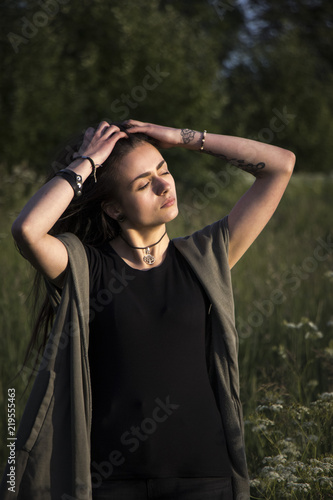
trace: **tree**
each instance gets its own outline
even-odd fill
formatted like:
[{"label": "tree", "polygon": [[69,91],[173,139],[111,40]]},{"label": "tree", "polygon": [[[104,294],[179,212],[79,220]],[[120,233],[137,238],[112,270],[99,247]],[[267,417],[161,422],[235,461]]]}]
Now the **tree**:
[{"label": "tree", "polygon": [[[256,0],[251,3],[251,8],[248,12],[247,28],[243,49],[236,54],[235,63],[230,71],[228,91],[230,103],[227,109],[231,116],[231,128],[235,128],[240,121],[239,133],[282,145],[293,150],[297,156],[296,170],[317,171],[332,171],[331,160],[333,153],[332,137],[333,127],[331,116],[333,111],[333,96],[331,91],[333,80],[333,51],[332,46],[333,27],[332,6],[328,0],[284,0],[278,3],[265,0]],[[278,115],[283,118],[278,122]]]},{"label": "tree", "polygon": [[[103,119],[119,121],[132,117],[171,125],[198,128],[212,128],[222,118],[225,99],[221,81],[217,87],[220,63],[217,53],[218,40],[208,34],[211,28],[217,32],[221,23],[211,5],[196,1],[199,12],[190,16],[177,7],[177,3],[128,0],[117,1],[95,0],[91,2],[75,0],[47,0],[43,2],[32,0],[28,4],[16,1],[5,6],[2,21],[6,28],[3,32],[1,44],[5,68],[0,79],[1,97],[1,132],[3,140],[3,157],[9,165],[24,161],[38,168],[44,166],[49,152],[67,136]],[[229,36],[226,31],[220,38]]]}]

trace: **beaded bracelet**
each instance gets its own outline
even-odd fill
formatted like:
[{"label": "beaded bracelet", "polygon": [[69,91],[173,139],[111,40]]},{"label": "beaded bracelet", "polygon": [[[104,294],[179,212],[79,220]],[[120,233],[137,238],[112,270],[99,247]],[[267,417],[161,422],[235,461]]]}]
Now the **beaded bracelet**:
[{"label": "beaded bracelet", "polygon": [[82,179],[81,175],[77,174],[72,170],[68,169],[63,169],[59,171],[54,175],[62,177],[64,179],[70,184],[74,191],[75,197],[78,197],[82,195]]},{"label": "beaded bracelet", "polygon": [[204,145],[207,132],[208,131],[204,130],[203,133],[202,141],[200,149],[200,151],[203,151],[204,149]]}]

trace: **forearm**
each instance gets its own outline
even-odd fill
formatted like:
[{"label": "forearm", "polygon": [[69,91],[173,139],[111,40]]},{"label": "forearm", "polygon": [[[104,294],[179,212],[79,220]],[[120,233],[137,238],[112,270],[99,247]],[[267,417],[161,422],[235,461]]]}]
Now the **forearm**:
[{"label": "forearm", "polygon": [[[73,189],[67,181],[59,176],[56,176],[40,188],[30,200],[26,204],[13,224],[12,231],[14,238],[20,246],[32,244],[42,238],[47,234],[64,212],[72,200],[74,195]],[[91,166],[89,161],[78,159],[73,162],[67,167],[82,176],[83,183],[91,173]]]},{"label": "forearm", "polygon": [[[207,133],[205,139],[203,153],[212,155],[222,159],[241,169],[250,173],[259,178],[269,175],[291,174],[295,161],[295,156],[292,152],[279,147],[253,140],[238,137]],[[187,129],[181,129],[182,147],[193,150],[199,151],[202,144],[203,134],[204,133]]]}]

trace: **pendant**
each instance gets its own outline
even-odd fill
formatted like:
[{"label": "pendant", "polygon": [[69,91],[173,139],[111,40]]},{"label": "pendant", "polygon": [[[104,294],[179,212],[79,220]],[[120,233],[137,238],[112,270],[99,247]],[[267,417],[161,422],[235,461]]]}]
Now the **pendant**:
[{"label": "pendant", "polygon": [[155,262],[155,258],[154,256],[150,254],[150,248],[148,247],[144,249],[145,253],[145,256],[144,254],[143,261],[147,264],[151,265]]}]

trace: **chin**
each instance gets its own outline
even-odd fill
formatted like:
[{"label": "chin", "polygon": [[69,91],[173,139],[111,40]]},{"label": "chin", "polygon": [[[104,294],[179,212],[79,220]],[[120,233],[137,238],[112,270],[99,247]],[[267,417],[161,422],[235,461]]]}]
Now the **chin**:
[{"label": "chin", "polygon": [[170,210],[170,212],[166,221],[164,222],[170,222],[175,219],[178,215],[179,214],[179,210],[177,206],[172,206],[173,210]]}]

